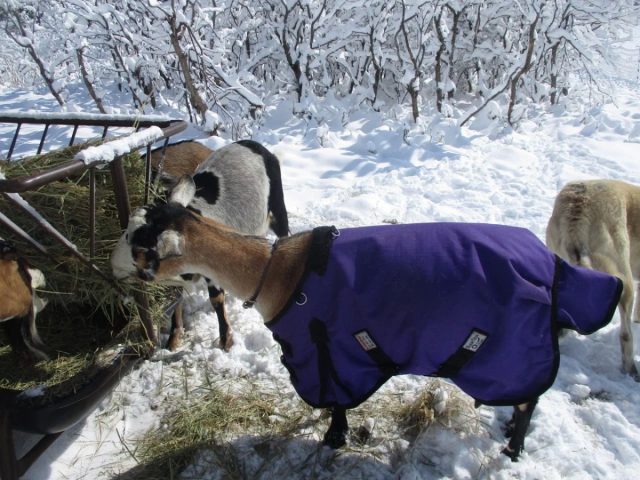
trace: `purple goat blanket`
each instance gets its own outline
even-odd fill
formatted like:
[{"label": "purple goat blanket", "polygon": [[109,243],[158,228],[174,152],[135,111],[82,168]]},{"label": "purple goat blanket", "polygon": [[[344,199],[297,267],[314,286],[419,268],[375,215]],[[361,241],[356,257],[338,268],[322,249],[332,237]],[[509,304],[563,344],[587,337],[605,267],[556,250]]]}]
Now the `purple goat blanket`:
[{"label": "purple goat blanket", "polygon": [[603,273],[573,266],[553,254],[532,232],[522,228],[487,224],[429,223],[342,229],[339,233],[331,226],[313,230],[312,250],[304,277],[284,310],[267,324],[284,353],[281,358],[299,395],[311,406],[352,408],[363,402],[393,375],[410,374],[447,377],[478,402],[490,405],[515,405],[535,399],[553,384],[559,365],[558,330],[565,327],[588,335],[609,323],[622,292],[621,280]]}]

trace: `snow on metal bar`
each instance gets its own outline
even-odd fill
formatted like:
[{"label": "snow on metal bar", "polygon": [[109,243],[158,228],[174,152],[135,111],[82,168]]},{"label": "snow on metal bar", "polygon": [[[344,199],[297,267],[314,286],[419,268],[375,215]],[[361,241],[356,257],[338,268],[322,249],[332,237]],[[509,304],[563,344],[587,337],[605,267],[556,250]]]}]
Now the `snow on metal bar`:
[{"label": "snow on metal bar", "polygon": [[14,111],[8,110],[1,113],[1,118],[23,120],[27,117],[34,123],[42,123],[60,121],[75,121],[79,122],[88,121],[96,121],[105,123],[122,122],[129,122],[133,123],[140,122],[161,123],[171,121],[171,118],[161,115],[143,115],[121,114],[110,114],[75,112],[34,112]]},{"label": "snow on metal bar", "polygon": [[153,126],[122,138],[107,142],[101,145],[89,147],[77,153],[74,157],[75,160],[80,160],[89,165],[95,163],[107,163],[113,161],[116,157],[127,154],[133,151],[156,141],[164,137],[164,133],[162,129],[156,126]]}]

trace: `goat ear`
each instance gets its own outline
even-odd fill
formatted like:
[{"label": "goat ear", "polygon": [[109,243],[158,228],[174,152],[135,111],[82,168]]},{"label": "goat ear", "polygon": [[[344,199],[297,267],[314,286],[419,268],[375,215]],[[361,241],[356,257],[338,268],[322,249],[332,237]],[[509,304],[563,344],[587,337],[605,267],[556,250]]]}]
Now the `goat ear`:
[{"label": "goat ear", "polygon": [[44,275],[41,270],[33,268],[27,268],[31,278],[31,285],[32,289],[35,289],[43,287],[46,285],[46,281]]},{"label": "goat ear", "polygon": [[195,183],[192,177],[188,175],[183,175],[177,183],[172,190],[169,200],[171,202],[177,203],[185,207],[192,201],[194,197],[196,192],[196,188]]},{"label": "goat ear", "polygon": [[173,256],[179,256],[183,255],[184,245],[184,241],[183,236],[172,230],[168,230],[161,233],[158,238],[157,245],[157,252],[160,259],[162,259]]}]

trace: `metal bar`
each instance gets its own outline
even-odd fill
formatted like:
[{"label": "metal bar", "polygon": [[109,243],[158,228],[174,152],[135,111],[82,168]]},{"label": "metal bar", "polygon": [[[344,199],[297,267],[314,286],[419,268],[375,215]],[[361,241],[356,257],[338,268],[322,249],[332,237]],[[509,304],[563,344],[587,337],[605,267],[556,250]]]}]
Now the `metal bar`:
[{"label": "metal bar", "polygon": [[[116,199],[116,206],[121,228],[126,229],[128,225],[130,211],[130,207],[128,191],[125,174],[121,158],[111,162],[110,166],[114,191]],[[140,317],[148,338],[154,345],[158,345],[158,340],[149,311],[149,302],[147,293],[144,291],[135,291],[134,296]]]},{"label": "metal bar", "polygon": [[21,122],[17,123],[17,124],[13,139],[8,152],[7,155],[7,161],[10,161],[12,154],[14,150],[15,146],[19,133],[22,124]]},{"label": "metal bar", "polygon": [[79,126],[78,124],[74,124],[74,126],[71,138],[69,144],[69,146],[72,146],[74,143],[77,132]]},{"label": "metal bar", "polygon": [[103,129],[103,132],[101,137],[103,141],[106,138],[109,126],[105,125]]},{"label": "metal bar", "polygon": [[36,155],[39,155],[42,151],[47,133],[48,133],[49,125],[49,123],[46,123],[45,126],[44,130],[42,134],[41,140],[39,144],[39,146],[37,150]]},{"label": "metal bar", "polygon": [[96,253],[96,169],[91,167],[89,174],[89,185],[90,189],[89,194],[89,219],[90,241],[89,256],[92,261],[95,257]]},{"label": "metal bar", "polygon": [[149,193],[151,181],[151,145],[147,145],[146,149],[145,162],[145,175],[144,198],[144,204],[146,205],[149,201]]},{"label": "metal bar", "polygon": [[17,194],[11,193],[3,193],[3,195],[26,214],[30,216],[36,223],[39,226],[49,233],[50,235],[70,252],[90,269],[101,277],[119,293],[125,292],[116,282],[112,277],[103,272],[83,254],[60,232],[52,225],[38,214],[36,210]]},{"label": "metal bar", "polygon": [[110,163],[110,168],[114,189],[117,210],[121,228],[124,229],[127,227],[130,213],[130,207],[128,190],[126,182],[126,178],[121,158],[119,158]]},{"label": "metal bar", "polygon": [[39,155],[42,151],[49,127],[49,123],[46,123],[41,138],[36,154],[37,155]]},{"label": "metal bar", "polygon": [[[0,180],[0,192],[8,192],[19,193],[38,188],[51,182],[84,172],[89,167],[83,162],[77,159],[70,162],[54,167],[49,170],[28,176],[23,176],[10,179]],[[185,121],[174,121],[167,127],[162,129],[165,137],[169,137],[184,130],[187,125]],[[0,116],[0,122],[2,121]]]},{"label": "metal bar", "polygon": [[48,256],[48,251],[44,246],[34,239],[26,232],[20,227],[7,217],[0,211],[0,223],[1,223],[15,234],[20,237],[24,240],[29,243],[41,253]]},{"label": "metal bar", "polygon": [[36,174],[28,176],[23,176],[10,179],[0,180],[0,192],[15,193],[20,193],[26,191],[33,190],[57,180],[60,180],[84,172],[88,167],[84,162],[77,160],[73,160],[46,171]]},{"label": "metal bar", "polygon": [[[124,170],[121,159],[117,159],[110,164],[117,209],[121,228],[126,229],[128,224],[130,209],[128,190]],[[158,339],[149,311],[149,301],[146,291],[135,291],[134,296],[140,317],[148,338],[154,346],[158,344]]]},{"label": "metal bar", "polygon": [[53,125],[101,126],[118,127],[141,127],[158,126],[162,129],[177,121],[164,117],[137,117],[133,116],[124,118],[115,118],[106,114],[102,119],[98,115],[88,116],[84,118],[80,115],[74,114],[74,118],[63,118],[50,115],[47,118],[27,115],[12,115],[2,114],[0,117],[0,123],[15,123],[38,124],[49,123]]},{"label": "metal bar", "polygon": [[163,131],[165,137],[170,137],[185,130],[188,124],[184,121],[172,121],[169,125],[165,127],[163,126],[161,127]]},{"label": "metal bar", "polygon": [[166,151],[169,141],[170,137],[165,137],[162,147],[156,150],[161,150],[160,160],[157,165],[155,179],[154,184],[154,188],[158,188],[163,171],[166,157]]}]

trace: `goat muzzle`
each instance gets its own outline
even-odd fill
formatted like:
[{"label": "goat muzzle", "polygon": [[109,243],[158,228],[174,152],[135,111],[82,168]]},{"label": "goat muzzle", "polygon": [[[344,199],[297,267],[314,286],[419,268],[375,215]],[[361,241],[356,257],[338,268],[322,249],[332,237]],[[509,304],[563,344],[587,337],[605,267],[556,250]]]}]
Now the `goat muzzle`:
[{"label": "goat muzzle", "polygon": [[149,269],[137,269],[137,277],[142,280],[145,281],[152,281],[155,279],[155,275],[153,271]]}]

